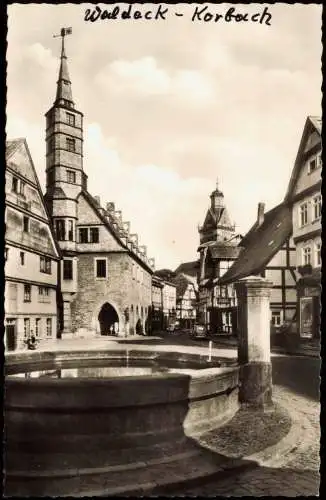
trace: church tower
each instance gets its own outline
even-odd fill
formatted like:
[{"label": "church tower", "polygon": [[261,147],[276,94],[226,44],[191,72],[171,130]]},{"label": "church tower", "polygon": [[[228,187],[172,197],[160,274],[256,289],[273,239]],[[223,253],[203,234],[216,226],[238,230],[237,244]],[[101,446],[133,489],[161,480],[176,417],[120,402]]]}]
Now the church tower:
[{"label": "church tower", "polygon": [[83,114],[75,108],[73,98],[65,48],[65,36],[71,33],[71,28],[63,28],[60,35],[62,40],[59,74],[57,82],[56,96],[53,105],[46,114],[46,190],[45,199],[48,207],[56,237],[62,251],[63,257],[61,272],[61,287],[63,302],[63,328],[67,331],[71,330],[70,303],[73,295],[76,291],[76,280],[77,268],[76,245],[77,197],[82,189],[86,189],[87,176],[83,173]]},{"label": "church tower", "polygon": [[210,194],[211,205],[207,212],[203,226],[199,228],[200,240],[200,244],[212,241],[219,242],[223,242],[229,240],[235,233],[235,226],[231,222],[228,212],[225,205],[224,196],[223,192],[219,188],[219,184],[217,179],[215,190]]}]

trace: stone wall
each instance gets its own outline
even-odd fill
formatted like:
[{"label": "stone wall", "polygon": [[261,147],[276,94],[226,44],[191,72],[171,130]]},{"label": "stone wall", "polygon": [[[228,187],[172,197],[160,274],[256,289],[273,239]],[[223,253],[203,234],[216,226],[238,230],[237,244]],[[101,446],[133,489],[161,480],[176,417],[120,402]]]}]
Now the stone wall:
[{"label": "stone wall", "polygon": [[[102,307],[106,302],[112,305],[118,314],[119,320],[119,330],[121,334],[126,333],[132,333],[138,319],[141,319],[144,328],[148,312],[148,308],[151,304],[151,287],[147,285],[151,280],[141,283],[132,277],[132,266],[133,260],[126,252],[81,254],[78,257],[78,282],[77,289],[78,291],[72,304],[72,330],[86,329],[95,333],[99,333],[98,316]],[[95,258],[107,258],[108,274],[106,279],[95,279]],[[129,309],[129,324],[126,324],[125,317],[125,310]],[[124,327],[129,330],[123,332]],[[143,315],[140,314],[143,309]]]}]

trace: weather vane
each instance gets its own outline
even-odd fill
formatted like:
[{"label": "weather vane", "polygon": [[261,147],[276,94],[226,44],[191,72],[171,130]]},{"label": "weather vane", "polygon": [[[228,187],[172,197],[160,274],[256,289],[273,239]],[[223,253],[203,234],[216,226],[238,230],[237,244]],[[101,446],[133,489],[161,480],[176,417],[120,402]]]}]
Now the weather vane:
[{"label": "weather vane", "polygon": [[53,35],[53,37],[60,37],[60,35],[63,39],[66,35],[72,34],[72,27],[67,27],[69,28],[62,28],[60,34],[58,35]]},{"label": "weather vane", "polygon": [[53,35],[54,38],[58,37],[62,37],[62,55],[64,55],[64,38],[67,34],[68,35],[72,34],[72,27],[67,27],[69,28],[62,28],[60,34],[58,35]]}]

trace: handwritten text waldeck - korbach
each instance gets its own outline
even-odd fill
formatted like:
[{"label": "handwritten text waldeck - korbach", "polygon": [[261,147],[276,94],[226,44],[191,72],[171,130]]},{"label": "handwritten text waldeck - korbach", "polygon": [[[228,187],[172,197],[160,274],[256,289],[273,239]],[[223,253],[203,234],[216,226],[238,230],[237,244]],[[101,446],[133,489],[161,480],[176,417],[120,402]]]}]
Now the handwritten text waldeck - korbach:
[{"label": "handwritten text waldeck - korbach", "polygon": [[195,6],[185,14],[182,10],[182,5],[171,8],[166,6],[166,4],[159,4],[150,9],[130,4],[127,8],[116,5],[110,9],[102,9],[98,6],[92,9],[86,9],[84,20],[91,22],[102,21],[107,20],[111,21],[116,20],[142,20],[149,21],[168,20],[170,16],[185,17],[190,16],[191,21],[195,22],[210,23],[218,22],[237,23],[248,22],[264,24],[271,26],[272,15],[269,11],[267,6],[253,13],[249,13],[244,10],[245,6],[241,10],[235,7],[228,8],[224,13],[216,12],[213,6]]}]

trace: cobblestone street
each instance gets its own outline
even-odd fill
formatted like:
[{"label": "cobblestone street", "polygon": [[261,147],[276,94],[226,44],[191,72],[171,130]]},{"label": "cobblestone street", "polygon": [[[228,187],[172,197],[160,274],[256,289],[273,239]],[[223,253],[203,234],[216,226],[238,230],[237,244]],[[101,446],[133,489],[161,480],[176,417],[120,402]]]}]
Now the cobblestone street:
[{"label": "cobblestone street", "polygon": [[274,386],[274,401],[279,403],[290,411],[293,422],[291,432],[294,445],[287,453],[260,466],[221,480],[211,481],[204,485],[174,492],[175,495],[190,496],[252,496],[256,497],[263,496],[315,496],[319,494],[319,467],[320,425],[319,420],[320,406],[318,401],[308,400],[306,396],[295,394],[290,389],[280,386]]}]

